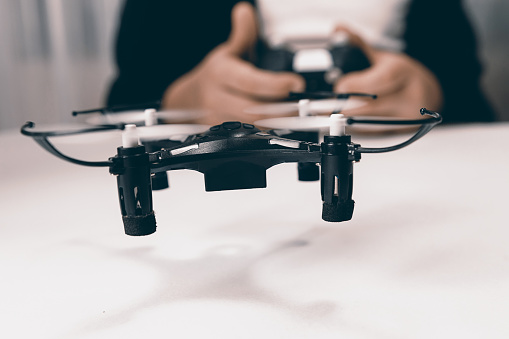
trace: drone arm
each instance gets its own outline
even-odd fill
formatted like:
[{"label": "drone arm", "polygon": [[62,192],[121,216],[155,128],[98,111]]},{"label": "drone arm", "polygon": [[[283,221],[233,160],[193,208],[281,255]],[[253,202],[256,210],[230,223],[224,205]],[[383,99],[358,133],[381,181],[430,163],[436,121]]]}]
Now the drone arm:
[{"label": "drone arm", "polygon": [[348,124],[369,124],[414,125],[421,125],[418,131],[409,139],[399,144],[387,147],[379,148],[370,148],[358,147],[355,152],[364,153],[383,153],[398,150],[409,145],[424,136],[442,121],[442,117],[439,113],[428,110],[422,107],[420,111],[421,115],[430,115],[430,118],[418,120],[392,120],[388,121],[372,120],[357,120],[354,118],[348,118]]},{"label": "drone arm", "polygon": [[420,127],[418,131],[409,139],[399,144],[387,147],[377,148],[369,148],[360,147],[356,150],[361,153],[384,153],[393,151],[398,150],[407,146],[419,139],[429,132],[433,128],[428,125],[423,125],[425,126]]},{"label": "drone arm", "polygon": [[109,125],[94,127],[77,131],[47,132],[32,132],[27,129],[32,128],[36,125],[29,121],[22,126],[21,131],[22,134],[33,138],[40,146],[53,155],[66,161],[83,166],[96,167],[110,167],[113,163],[110,161],[106,161],[96,162],[86,161],[70,157],[61,152],[47,139],[50,135],[54,137],[99,131],[119,128],[119,126]]},{"label": "drone arm", "polygon": [[52,154],[66,161],[76,164],[84,166],[95,167],[108,167],[112,165],[112,162],[109,161],[97,162],[86,161],[70,157],[60,152],[53,144],[49,142],[46,137],[34,137],[34,140],[43,148]]},{"label": "drone arm", "polygon": [[112,165],[112,162],[108,161],[95,162],[87,161],[82,160],[70,157],[62,153],[45,137],[34,137],[33,139],[43,148],[49,152],[57,157],[69,162],[79,165],[91,167],[108,167]]}]

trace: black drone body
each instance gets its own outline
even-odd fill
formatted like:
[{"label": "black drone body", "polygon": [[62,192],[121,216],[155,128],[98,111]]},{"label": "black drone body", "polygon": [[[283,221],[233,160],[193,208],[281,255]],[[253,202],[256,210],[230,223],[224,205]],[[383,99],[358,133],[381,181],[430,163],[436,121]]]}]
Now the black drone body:
[{"label": "black drone body", "polygon": [[[119,202],[126,234],[137,236],[152,234],[157,229],[152,200],[152,191],[168,188],[167,171],[184,169],[193,170],[204,173],[205,191],[216,191],[261,188],[266,187],[266,171],[273,166],[283,163],[298,163],[299,181],[321,181],[322,219],[329,222],[340,222],[352,219],[354,204],[352,198],[353,176],[353,164],[361,159],[361,153],[380,153],[392,151],[405,147],[423,136],[442,120],[440,114],[421,108],[421,113],[429,118],[413,120],[390,120],[346,118],[341,114],[330,114],[330,133],[319,143],[318,131],[261,130],[253,125],[234,121],[210,127],[206,132],[190,135],[183,141],[176,141],[166,137],[140,139],[135,124],[99,125],[79,130],[67,131],[38,132],[33,130],[34,124],[29,122],[22,127],[21,132],[31,137],[47,151],[64,160],[84,166],[109,167],[109,172],[117,176]],[[47,138],[113,129],[123,130],[123,145],[117,148],[117,154],[106,161],[93,162],[76,159],[60,152]],[[409,139],[397,145],[381,148],[365,148],[351,141],[351,136],[345,133],[345,126],[354,124],[420,125],[419,130]],[[319,98],[326,96],[341,97],[360,94],[303,93],[306,97]]]},{"label": "black drone body", "polygon": [[[266,170],[277,164],[294,162],[313,165],[317,170],[316,163],[321,164],[321,188],[324,207],[322,217],[326,221],[337,222],[350,220],[353,214],[352,185],[353,162],[360,160],[360,153],[355,150],[359,146],[352,143],[350,136],[326,136],[322,144],[286,138],[273,131],[261,131],[253,125],[236,122],[227,122],[212,127],[207,132],[191,136],[182,144],[168,148],[164,148],[165,141],[148,142],[143,146],[127,147],[119,147],[117,155],[111,159],[113,164],[110,168],[111,173],[117,175],[120,202],[126,233],[130,235],[143,235],[155,232],[155,220],[152,208],[152,189],[161,189],[169,186],[159,174],[172,170],[187,169],[198,171],[204,174],[206,191],[215,191],[260,188],[266,188]],[[147,149],[162,147],[159,151],[148,153]],[[300,172],[310,171],[305,167],[300,167]],[[300,173],[301,178],[307,173]]]}]

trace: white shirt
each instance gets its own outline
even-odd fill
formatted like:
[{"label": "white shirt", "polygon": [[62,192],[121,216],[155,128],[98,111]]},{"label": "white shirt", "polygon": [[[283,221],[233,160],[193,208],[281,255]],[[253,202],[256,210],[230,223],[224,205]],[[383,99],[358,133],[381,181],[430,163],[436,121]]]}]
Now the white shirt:
[{"label": "white shirt", "polygon": [[325,39],[331,35],[337,25],[345,26],[360,36],[368,43],[377,47],[397,51],[401,51],[404,47],[402,36],[405,27],[405,17],[410,0],[265,0],[256,0],[261,19],[261,34],[265,41],[272,47],[276,47],[292,39]]}]

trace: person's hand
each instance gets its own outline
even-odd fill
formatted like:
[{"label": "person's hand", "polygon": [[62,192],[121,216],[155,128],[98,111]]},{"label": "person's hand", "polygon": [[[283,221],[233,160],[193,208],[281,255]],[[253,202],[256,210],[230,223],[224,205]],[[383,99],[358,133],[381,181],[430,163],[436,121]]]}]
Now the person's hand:
[{"label": "person's hand", "polygon": [[425,107],[431,110],[440,110],[443,101],[441,87],[434,74],[419,62],[404,54],[378,50],[368,45],[358,36],[341,27],[339,30],[346,30],[349,35],[351,42],[359,46],[371,62],[371,67],[361,71],[349,73],[339,79],[334,88],[335,92],[359,92],[376,94],[378,98],[361,107],[349,110],[344,114],[351,115],[376,116],[398,117],[410,119],[420,118],[419,108]]},{"label": "person's hand", "polygon": [[166,91],[163,98],[163,108],[184,108],[203,109],[209,113],[201,122],[213,124],[229,120],[239,120],[245,122],[251,122],[260,118],[253,115],[244,113],[243,109],[287,97],[290,91],[302,91],[305,86],[304,79],[295,74],[286,72],[272,72],[261,70],[241,58],[253,49],[257,39],[257,21],[254,9],[249,3],[240,2],[232,9],[232,30],[227,41],[214,49],[191,71],[175,81]]}]

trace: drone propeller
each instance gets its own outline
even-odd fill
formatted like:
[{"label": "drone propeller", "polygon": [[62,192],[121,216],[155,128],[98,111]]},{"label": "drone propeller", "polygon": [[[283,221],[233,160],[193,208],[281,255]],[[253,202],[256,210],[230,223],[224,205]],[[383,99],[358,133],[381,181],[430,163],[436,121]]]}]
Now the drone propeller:
[{"label": "drone propeller", "polygon": [[[329,129],[329,121],[328,116],[322,115],[317,117],[316,113],[323,113],[334,114],[366,104],[366,100],[354,99],[348,99],[353,96],[376,99],[376,95],[361,93],[308,92],[291,92],[289,98],[299,102],[282,103],[260,106],[255,110],[253,109],[249,112],[262,114],[268,112],[272,109],[271,114],[277,114],[290,113],[290,111],[298,111],[298,116],[290,116],[258,120],[254,123],[262,128],[279,129],[283,129],[293,131],[323,131]],[[400,118],[370,116],[354,117],[352,116],[348,118],[348,125],[359,124],[363,126],[360,130],[365,131],[375,131],[390,125],[392,129],[406,129],[410,125],[422,125],[422,119],[412,120],[407,120]],[[353,127],[355,131],[359,127]]]},{"label": "drone propeller", "polygon": [[[296,116],[294,117],[282,117],[266,119],[255,121],[255,125],[268,129],[277,129],[295,131],[326,131],[330,128],[329,116]],[[361,131],[365,132],[370,131],[374,132],[379,131],[385,131],[387,126],[391,126],[391,130],[396,129],[408,129],[408,125],[420,125],[422,120],[418,119],[412,124],[404,124],[405,119],[396,117],[392,118],[373,116],[351,116],[345,115],[347,119],[347,125],[352,128],[351,132],[356,131]],[[352,126],[353,122],[355,122],[355,126]],[[358,126],[359,123],[362,127]]]},{"label": "drone propeller", "polygon": [[128,105],[112,106],[72,112],[72,116],[95,114],[85,120],[87,123],[95,125],[116,124],[135,124],[139,126],[143,125],[146,121],[146,111],[151,110],[155,112],[155,122],[152,124],[163,123],[177,123],[185,121],[192,121],[201,117],[205,114],[205,110],[178,109],[157,111],[161,104],[160,100],[146,103]]},{"label": "drone propeller", "polygon": [[366,104],[366,98],[375,99],[376,95],[361,93],[344,93],[322,92],[290,92],[288,100],[299,100],[296,102],[283,102],[267,104],[251,107],[244,110],[246,113],[264,115],[283,115],[298,112],[301,116],[301,100],[314,100],[309,102],[308,111],[306,115],[311,115],[336,112],[340,112],[360,107]]},{"label": "drone propeller", "polygon": [[265,119],[255,121],[255,125],[268,129],[277,129],[295,131],[314,131],[327,130],[330,125],[330,121],[328,116],[306,116],[304,117],[284,117]]},{"label": "drone propeller", "polygon": [[[131,110],[129,111],[125,111],[113,113],[103,113],[88,117],[85,121],[90,124],[95,125],[114,124],[118,123],[129,124],[143,125],[145,121],[145,114],[143,110]],[[157,120],[166,123],[172,123],[195,120],[203,116],[205,113],[199,110],[165,110],[161,111],[157,111],[155,115]]]},{"label": "drone propeller", "polygon": [[[263,119],[255,122],[256,125],[265,128],[279,130],[302,131],[311,132],[326,131],[330,129],[330,117],[341,115],[334,113],[329,116],[309,116],[287,117],[283,117],[267,119]],[[425,127],[430,124],[435,124],[440,123],[434,113],[425,109],[421,109],[421,115],[426,115],[431,117],[426,119],[412,119],[377,117],[371,116],[353,117],[345,116],[346,120],[346,125],[352,128],[357,128],[358,124],[362,126],[362,131],[379,129],[385,126],[391,126],[391,128],[400,128],[405,129],[411,126],[418,126]]]},{"label": "drone propeller", "polygon": [[[298,116],[272,118],[259,120],[254,123],[257,125],[265,128],[276,129],[284,129],[294,131],[307,131],[307,132],[324,130],[328,129],[330,124],[328,116],[317,116],[316,113],[337,113],[346,107],[348,98],[352,95],[367,96],[371,96],[367,94],[344,93],[338,94],[327,92],[321,92],[299,93],[292,92],[289,97],[300,101],[293,103],[283,103],[261,106],[263,109],[272,107],[272,113],[276,112],[281,113],[290,113],[290,107],[292,111],[298,110]],[[312,101],[309,99],[319,99]]]},{"label": "drone propeller", "polygon": [[[315,100],[310,103],[309,109],[311,114],[317,114],[330,113],[335,111],[340,112],[363,106],[367,103],[363,100],[355,99],[323,99],[321,100]],[[283,102],[281,103],[277,103],[261,105],[247,108],[243,111],[249,114],[270,115],[282,115],[294,113],[299,111],[299,102]]]},{"label": "drone propeller", "polygon": [[138,127],[138,131],[139,135],[141,141],[160,140],[164,139],[177,140],[181,140],[186,138],[187,136],[204,132],[210,128],[210,125],[192,124],[161,124],[163,125],[145,126]]},{"label": "drone propeller", "polygon": [[[26,124],[23,129],[25,135],[48,138],[53,137],[59,137],[59,143],[65,143],[82,144],[95,143],[114,138],[118,141],[121,132],[127,124],[120,123],[114,124],[104,124],[92,126],[85,124],[59,124],[37,125],[33,124]],[[152,125],[145,122],[145,126],[140,126],[137,130],[141,141],[160,140],[164,139],[179,140],[192,134],[202,133],[207,130],[210,126],[197,124],[172,124]]]},{"label": "drone propeller", "polygon": [[[98,125],[93,126],[80,124],[76,124],[36,126],[33,122],[27,122],[21,129],[21,133],[31,137],[42,147],[54,155],[63,159],[80,165],[100,167],[111,166],[111,161],[86,161],[77,159],[66,155],[57,149],[53,143],[47,139],[59,137],[59,144],[71,143],[75,144],[88,145],[113,141],[117,142],[125,137],[129,130],[125,131],[126,126],[136,126],[133,124],[126,124],[122,123]],[[186,139],[189,135],[194,134],[201,133],[207,130],[211,126],[192,124],[175,124],[153,125],[157,118],[155,110],[148,109],[144,113],[144,122],[145,126],[138,127],[136,133],[139,140],[142,144],[154,140],[171,140],[181,142]]]}]

